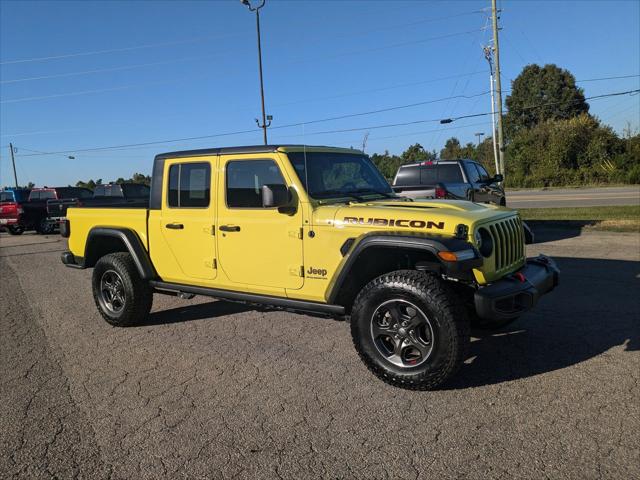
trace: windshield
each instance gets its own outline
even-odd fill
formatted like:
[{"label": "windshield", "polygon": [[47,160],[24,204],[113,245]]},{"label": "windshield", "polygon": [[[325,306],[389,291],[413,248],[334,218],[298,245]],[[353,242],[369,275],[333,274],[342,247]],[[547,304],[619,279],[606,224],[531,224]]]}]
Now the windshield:
[{"label": "windshield", "polygon": [[0,202],[12,202],[14,201],[13,192],[0,192]]},{"label": "windshield", "polygon": [[290,152],[288,156],[308,194],[315,199],[324,199],[342,197],[352,197],[359,201],[361,196],[370,195],[377,195],[387,197],[394,196],[390,186],[368,157],[360,154],[353,154],[322,152]]}]

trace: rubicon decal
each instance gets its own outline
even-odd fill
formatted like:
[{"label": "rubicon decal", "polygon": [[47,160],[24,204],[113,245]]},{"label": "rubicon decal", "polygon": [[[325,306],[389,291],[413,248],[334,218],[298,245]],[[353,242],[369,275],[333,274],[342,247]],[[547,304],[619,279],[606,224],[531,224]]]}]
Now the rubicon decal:
[{"label": "rubicon decal", "polygon": [[430,229],[438,229],[442,230],[445,226],[445,222],[439,222],[419,220],[392,219],[378,218],[349,217],[344,217],[344,223],[361,225],[380,226],[386,226],[406,228],[414,228],[419,229],[423,228]]}]

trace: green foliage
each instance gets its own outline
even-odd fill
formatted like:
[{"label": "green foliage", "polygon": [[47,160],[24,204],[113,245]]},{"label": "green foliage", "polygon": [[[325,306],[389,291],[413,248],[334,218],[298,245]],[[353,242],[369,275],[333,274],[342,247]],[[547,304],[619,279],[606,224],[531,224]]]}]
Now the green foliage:
[{"label": "green foliage", "polygon": [[[149,186],[151,182],[151,176],[138,173],[134,173],[130,179],[124,179],[123,177],[119,177],[115,182],[107,182],[110,183],[136,183],[143,184]],[[90,178],[89,182],[81,181],[76,182],[76,187],[81,187],[88,188],[94,190],[97,185],[101,185],[104,181],[101,179],[94,180]]]},{"label": "green foliage", "polygon": [[412,145],[399,156],[389,154],[388,150],[381,154],[372,154],[371,159],[383,176],[389,180],[393,179],[399,167],[404,164],[431,160],[435,160],[437,157],[435,151],[431,152],[426,151],[420,144],[417,143]]},{"label": "green foliage", "polygon": [[528,187],[573,185],[616,182],[623,183],[636,181],[640,173],[640,156],[636,150],[638,141],[637,136],[626,139],[620,139],[610,127],[601,125],[597,120],[587,114],[583,114],[567,120],[547,120],[532,128],[522,130],[516,134],[506,149],[507,186]]},{"label": "green foliage", "polygon": [[506,97],[508,112],[505,117],[505,126],[507,137],[511,137],[521,130],[531,128],[543,122],[550,120],[568,119],[589,112],[589,106],[586,102],[582,89],[577,87],[575,83],[575,77],[568,71],[560,68],[553,64],[548,64],[543,67],[533,64],[525,67],[518,77],[513,81],[511,94]]}]

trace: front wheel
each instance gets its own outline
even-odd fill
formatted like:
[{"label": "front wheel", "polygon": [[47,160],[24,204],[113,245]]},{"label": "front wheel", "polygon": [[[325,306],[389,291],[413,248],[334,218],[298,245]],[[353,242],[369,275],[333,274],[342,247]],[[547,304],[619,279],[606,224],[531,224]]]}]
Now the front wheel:
[{"label": "front wheel", "polygon": [[24,227],[15,225],[13,226],[8,227],[8,232],[12,235],[20,235],[24,233]]},{"label": "front wheel", "polygon": [[151,309],[153,297],[153,292],[148,283],[141,278],[130,254],[123,252],[119,252],[106,255],[97,262],[94,268],[92,279],[93,294],[96,305],[103,318],[111,325],[120,327],[131,326],[141,323],[146,319]]},{"label": "front wheel", "polygon": [[465,358],[469,342],[469,324],[465,310],[455,293],[438,277],[415,271],[401,270],[380,276],[366,285],[356,298],[351,316],[351,331],[354,344],[363,362],[377,377],[394,386],[415,390],[431,390],[440,386],[455,374]]}]

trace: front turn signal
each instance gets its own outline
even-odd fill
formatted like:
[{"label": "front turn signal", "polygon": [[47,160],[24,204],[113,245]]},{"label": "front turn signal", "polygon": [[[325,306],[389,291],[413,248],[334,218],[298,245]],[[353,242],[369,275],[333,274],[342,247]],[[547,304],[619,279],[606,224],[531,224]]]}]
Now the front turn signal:
[{"label": "front turn signal", "polygon": [[438,256],[444,261],[453,262],[467,260],[475,258],[475,252],[471,249],[465,249],[467,250],[456,251],[458,252],[444,251],[438,252]]}]

